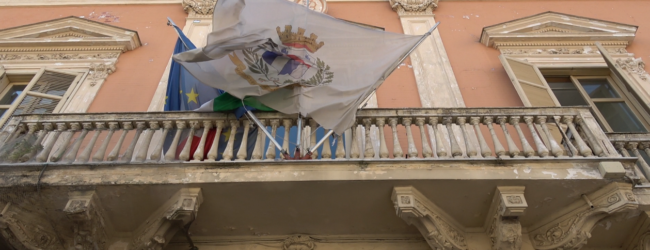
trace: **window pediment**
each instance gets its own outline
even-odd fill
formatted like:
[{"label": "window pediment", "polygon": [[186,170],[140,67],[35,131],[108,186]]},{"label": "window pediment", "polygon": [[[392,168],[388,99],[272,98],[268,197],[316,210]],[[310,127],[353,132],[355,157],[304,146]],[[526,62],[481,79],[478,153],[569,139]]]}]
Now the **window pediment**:
[{"label": "window pediment", "polygon": [[132,30],[117,27],[77,17],[72,16],[63,18],[27,25],[0,30],[0,47],[6,50],[21,48],[21,49],[38,48],[54,46],[68,47],[68,50],[73,50],[91,47],[104,47],[109,50],[113,50],[130,51],[142,45],[137,32]]},{"label": "window pediment", "polygon": [[574,45],[578,46],[591,45],[596,41],[600,41],[604,45],[613,45],[626,46],[634,39],[636,31],[638,27],[636,26],[577,16],[553,12],[546,12],[490,26],[484,28],[480,40],[485,45],[496,48],[507,46],[561,46]]}]

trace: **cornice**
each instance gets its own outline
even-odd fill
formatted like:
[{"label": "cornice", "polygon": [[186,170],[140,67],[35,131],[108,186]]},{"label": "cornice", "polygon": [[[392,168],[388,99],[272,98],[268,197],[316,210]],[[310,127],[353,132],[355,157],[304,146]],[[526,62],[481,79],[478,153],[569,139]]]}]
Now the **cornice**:
[{"label": "cornice", "polygon": [[637,26],[630,25],[583,17],[554,12],[546,12],[542,13],[494,25],[484,27],[479,41],[489,47],[499,48],[505,46],[591,46],[595,45],[595,41],[599,41],[606,46],[627,46],[635,37]]},{"label": "cornice", "polygon": [[135,31],[77,17],[71,16],[63,18],[0,30],[0,52],[4,52],[45,51],[55,49],[59,51],[68,49],[77,50],[112,50],[127,51],[132,50],[141,46],[141,42],[138,33]]}]

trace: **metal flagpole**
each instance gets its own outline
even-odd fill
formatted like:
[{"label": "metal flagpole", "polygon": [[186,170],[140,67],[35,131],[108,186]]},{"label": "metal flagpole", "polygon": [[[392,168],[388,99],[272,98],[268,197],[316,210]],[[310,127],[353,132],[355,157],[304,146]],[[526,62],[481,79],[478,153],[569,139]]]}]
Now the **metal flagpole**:
[{"label": "metal flagpole", "polygon": [[[172,20],[170,17],[167,17],[167,25],[170,26],[174,27],[178,27]],[[189,49],[189,45],[188,47],[187,44],[182,40],[184,39],[180,39],[183,44],[186,48],[187,49]],[[179,37],[179,38],[181,37],[176,28],[174,28],[174,30],[177,34]]]},{"label": "metal flagpole", "polygon": [[[413,47],[403,56],[402,56],[392,69],[390,71],[387,75],[393,74],[391,73],[413,52],[426,38],[430,36],[440,23],[441,22],[437,22],[429,31],[424,34],[423,35]],[[327,138],[332,135],[334,131],[332,130],[331,130],[327,133],[326,133],[324,137],[317,143],[312,147],[311,147],[307,153],[307,154],[311,155],[312,152],[322,145]],[[365,103],[364,104],[359,110],[363,108],[369,99],[370,96],[376,89],[372,91],[363,99]]]},{"label": "metal flagpole", "polygon": [[283,151],[282,147],[273,137],[266,129],[266,128],[253,113],[249,110],[247,110],[247,113],[255,123],[266,135],[270,140],[270,142],[274,144],[282,153],[287,153]]}]

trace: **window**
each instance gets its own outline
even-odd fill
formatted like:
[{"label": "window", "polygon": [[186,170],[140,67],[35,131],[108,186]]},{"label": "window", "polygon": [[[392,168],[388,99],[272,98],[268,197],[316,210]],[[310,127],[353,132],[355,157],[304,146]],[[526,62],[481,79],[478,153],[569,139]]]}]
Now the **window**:
[{"label": "window", "polygon": [[608,132],[645,132],[650,131],[650,119],[634,95],[628,91],[624,84],[607,68],[563,69],[540,69],[534,65],[520,60],[501,55],[500,58],[504,66],[525,106],[540,107],[565,106],[590,106],[594,115],[599,121],[604,130]]},{"label": "window", "polygon": [[7,71],[4,77],[0,79],[0,128],[12,115],[27,114],[34,114],[53,113],[58,112],[62,108],[72,89],[74,89],[82,74],[50,69],[42,69],[37,72],[30,73],[22,72],[12,73]]}]

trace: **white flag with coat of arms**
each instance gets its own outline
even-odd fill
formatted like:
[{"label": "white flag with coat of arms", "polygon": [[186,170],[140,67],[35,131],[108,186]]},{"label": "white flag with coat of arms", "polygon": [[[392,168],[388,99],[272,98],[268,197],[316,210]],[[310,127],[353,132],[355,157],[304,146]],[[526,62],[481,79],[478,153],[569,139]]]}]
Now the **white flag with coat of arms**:
[{"label": "white flag with coat of arms", "polygon": [[309,9],[301,5],[284,0],[218,0],[214,10],[213,31],[208,35],[206,47],[174,55],[174,59],[183,65],[197,79],[207,85],[221,89],[238,98],[253,97],[265,105],[282,113],[293,114],[299,113],[314,120],[326,129],[333,129],[338,135],[353,125],[357,109],[363,100],[382,83],[401,58],[416,44],[421,37],[387,32],[350,23]]}]

